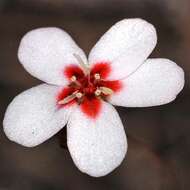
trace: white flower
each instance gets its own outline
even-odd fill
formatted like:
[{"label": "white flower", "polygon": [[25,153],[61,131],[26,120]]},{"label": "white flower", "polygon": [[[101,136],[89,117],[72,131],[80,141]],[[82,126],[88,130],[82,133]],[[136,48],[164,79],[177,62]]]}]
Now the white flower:
[{"label": "white flower", "polygon": [[76,166],[83,172],[96,177],[106,175],[118,166],[124,158],[127,150],[127,141],[123,126],[119,116],[115,109],[111,104],[119,106],[134,107],[143,107],[161,105],[173,101],[184,86],[184,73],[182,69],[173,62],[167,59],[147,59],[154,48],[157,41],[156,30],[151,24],[141,19],[124,19],[116,24],[104,34],[92,49],[89,55],[88,62],[84,53],[66,32],[57,28],[42,28],[31,31],[24,36],[19,47],[18,56],[21,63],[30,74],[46,83],[32,88],[15,97],[8,107],[4,120],[4,131],[9,139],[24,146],[32,147],[44,142],[55,134],[67,124],[67,142],[69,151]]}]

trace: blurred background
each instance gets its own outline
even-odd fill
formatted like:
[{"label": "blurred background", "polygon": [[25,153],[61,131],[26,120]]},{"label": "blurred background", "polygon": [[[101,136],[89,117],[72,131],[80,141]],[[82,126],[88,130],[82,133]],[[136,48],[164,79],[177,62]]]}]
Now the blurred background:
[{"label": "blurred background", "polygon": [[113,173],[101,178],[92,178],[80,172],[74,165],[66,148],[65,129],[58,134],[46,142],[35,148],[29,149],[11,142],[4,135],[1,123],[0,136],[0,190],[62,190],[79,189],[102,190],[107,189],[112,190],[186,190],[190,188],[190,108],[190,0],[104,0],[5,0],[0,0],[0,121],[2,122],[4,113],[7,106],[13,98],[19,93],[41,82],[28,74],[19,63],[17,57],[17,51],[20,39],[28,31],[38,27],[55,26],[60,27],[68,31],[80,46],[84,49],[87,55],[92,47],[102,34],[112,25],[120,19],[132,17],[141,17],[152,23],[157,28],[158,36],[158,45],[150,57],[164,57],[172,59],[176,62],[184,69],[186,77],[186,83],[184,89],[177,98],[176,101],[167,105],[150,108],[117,108],[125,127],[127,134],[129,147],[127,156],[121,165]]}]

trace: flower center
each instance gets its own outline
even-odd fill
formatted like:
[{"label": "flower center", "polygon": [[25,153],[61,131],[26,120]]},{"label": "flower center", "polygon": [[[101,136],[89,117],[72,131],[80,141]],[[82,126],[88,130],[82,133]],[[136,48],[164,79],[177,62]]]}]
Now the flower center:
[{"label": "flower center", "polygon": [[105,99],[105,98],[113,93],[113,90],[110,88],[103,86],[102,87],[102,82],[101,77],[96,78],[95,76],[88,75],[81,79],[77,80],[76,76],[74,75],[73,75],[70,80],[71,82],[69,85],[70,88],[74,91],[63,99],[58,102],[58,104],[66,104],[70,102],[75,99],[76,99],[79,104],[83,102],[85,99],[86,98],[90,99],[94,98]]},{"label": "flower center", "polygon": [[89,67],[89,65],[84,63],[82,59],[78,55],[74,54],[74,55],[78,62],[80,66],[80,67],[76,65],[70,65],[66,67],[64,71],[64,75],[68,78],[69,82],[68,86],[62,89],[59,93],[57,99],[57,103],[59,107],[61,106],[69,105],[77,102],[82,108],[87,115],[95,116],[100,108],[101,103],[100,102],[101,98],[103,100],[107,100],[108,97],[119,90],[120,90],[121,86],[121,82],[117,80],[113,81],[109,81],[105,79],[109,75],[110,69],[110,64],[106,62],[102,62],[94,64],[92,68]]}]

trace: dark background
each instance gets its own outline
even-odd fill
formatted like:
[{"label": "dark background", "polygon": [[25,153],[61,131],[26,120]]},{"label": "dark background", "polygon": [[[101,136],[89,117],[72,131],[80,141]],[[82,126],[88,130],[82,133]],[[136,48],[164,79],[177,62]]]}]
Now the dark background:
[{"label": "dark background", "polygon": [[35,148],[29,149],[11,142],[5,137],[1,124],[0,135],[0,190],[68,190],[72,189],[91,190],[103,189],[132,190],[185,190],[190,189],[190,99],[190,13],[190,0],[185,0],[86,0],[0,0],[0,121],[2,122],[4,113],[7,106],[13,98],[19,93],[41,82],[28,74],[19,63],[17,57],[17,50],[21,37],[28,31],[35,28],[49,26],[55,26],[63,28],[70,33],[87,54],[98,39],[110,26],[119,20],[128,17],[141,17],[154,24],[157,29],[158,35],[158,45],[150,57],[165,57],[173,60],[184,69],[186,77],[186,82],[185,87],[178,97],[175,102],[163,106],[150,108],[117,108],[124,124],[128,138],[128,142],[129,146],[128,153],[122,164],[113,173],[101,178],[93,178],[82,173],[75,167],[67,150],[63,148],[64,144],[64,131],[62,131],[51,139]]}]

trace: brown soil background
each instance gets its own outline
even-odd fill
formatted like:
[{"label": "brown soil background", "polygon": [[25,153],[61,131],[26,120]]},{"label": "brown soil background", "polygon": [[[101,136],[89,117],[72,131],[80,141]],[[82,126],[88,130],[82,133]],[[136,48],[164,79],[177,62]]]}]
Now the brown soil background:
[{"label": "brown soil background", "polygon": [[23,91],[31,87],[40,83],[26,72],[19,63],[17,57],[17,50],[21,37],[28,31],[35,28],[47,26],[55,26],[60,27],[68,31],[87,54],[92,47],[102,34],[113,24],[119,20],[128,17],[141,17],[154,24],[157,29],[158,35],[158,45],[150,57],[164,57],[172,59],[176,62],[184,69],[186,77],[186,84],[184,89],[175,102],[162,106],[150,108],[117,108],[125,127],[128,138],[129,147],[127,156],[119,168],[107,176],[100,178],[92,178],[80,172],[74,165],[68,152],[65,148],[64,130],[46,142],[35,148],[29,149],[11,142],[4,135],[1,123],[0,134],[0,190],[68,190],[72,189],[85,190],[108,190],[186,190],[190,188],[190,114],[190,1],[186,0],[176,1],[178,0],[122,0],[75,0],[71,1],[67,0],[0,0],[0,121],[2,122],[4,113],[7,106],[14,96]]}]

